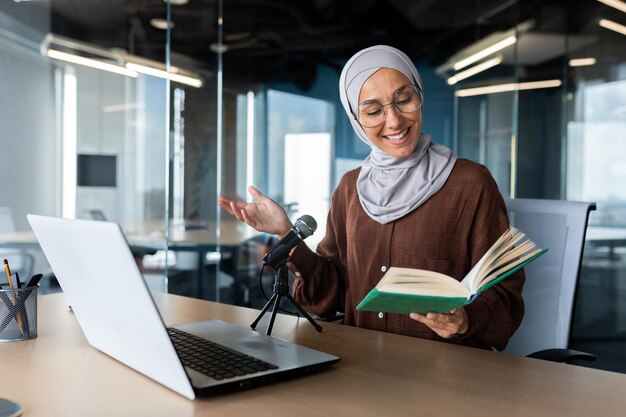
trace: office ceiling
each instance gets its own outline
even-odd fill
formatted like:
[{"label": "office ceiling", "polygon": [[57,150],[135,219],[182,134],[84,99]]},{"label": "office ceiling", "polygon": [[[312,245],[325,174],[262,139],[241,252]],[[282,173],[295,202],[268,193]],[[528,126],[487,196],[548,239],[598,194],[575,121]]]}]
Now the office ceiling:
[{"label": "office ceiling", "polygon": [[[566,1],[526,0],[357,0],[223,0],[223,24],[224,66],[230,77],[252,82],[293,81],[305,91],[315,77],[314,62],[339,69],[342,62],[362,47],[383,43],[398,47],[417,60],[423,59],[436,66],[461,49],[494,32],[508,30],[520,22],[532,17],[536,28],[557,33],[568,24],[578,24],[567,19]],[[50,0],[52,32],[107,48],[121,48],[139,56],[164,61],[166,32],[150,25],[151,18],[166,18],[167,5],[164,0]],[[194,69],[209,71],[215,70],[218,45],[217,21],[218,0],[190,0],[186,5],[171,6],[172,20],[175,25],[171,34],[173,63],[183,66],[193,65]],[[587,4],[596,2],[575,0],[574,3]]]}]

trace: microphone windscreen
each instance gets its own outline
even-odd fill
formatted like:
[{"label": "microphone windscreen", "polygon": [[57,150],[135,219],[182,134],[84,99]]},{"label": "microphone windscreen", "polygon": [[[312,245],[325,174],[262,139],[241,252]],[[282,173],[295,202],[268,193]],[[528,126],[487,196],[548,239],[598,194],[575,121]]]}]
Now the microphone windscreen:
[{"label": "microphone windscreen", "polygon": [[315,231],[317,227],[317,223],[313,217],[309,215],[303,215],[295,221],[294,226],[296,228],[300,231],[302,239],[304,239],[312,235]]}]

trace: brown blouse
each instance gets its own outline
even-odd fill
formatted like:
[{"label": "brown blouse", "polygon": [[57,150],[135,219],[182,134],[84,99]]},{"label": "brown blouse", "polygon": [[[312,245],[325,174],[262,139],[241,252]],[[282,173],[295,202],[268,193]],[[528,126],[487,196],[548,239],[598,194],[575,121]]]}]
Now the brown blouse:
[{"label": "brown blouse", "polygon": [[328,218],[326,234],[314,254],[305,244],[299,244],[290,257],[291,270],[296,276],[293,289],[296,300],[308,311],[322,317],[332,317],[339,311],[345,312],[344,324],[476,347],[503,349],[523,318],[524,306],[521,294],[524,281],[523,271],[518,272],[481,294],[470,304],[465,306],[469,319],[469,330],[465,335],[442,339],[426,326],[411,319],[409,315],[360,311],[354,308],[378,282],[390,266],[426,269],[443,273],[461,280],[486,251],[508,227],[508,219],[503,199],[493,178],[485,167],[465,159],[458,159],[443,188],[414,211],[402,218],[387,224],[380,224],[369,217],[361,207],[355,184],[361,168],[346,173],[334,193]]}]

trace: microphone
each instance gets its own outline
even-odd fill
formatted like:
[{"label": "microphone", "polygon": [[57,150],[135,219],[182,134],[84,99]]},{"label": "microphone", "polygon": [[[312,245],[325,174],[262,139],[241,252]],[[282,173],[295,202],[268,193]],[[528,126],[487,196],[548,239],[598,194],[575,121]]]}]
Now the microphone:
[{"label": "microphone", "polygon": [[291,230],[264,256],[263,261],[266,264],[275,268],[279,263],[287,258],[291,250],[300,242],[314,233],[317,227],[317,223],[313,217],[309,215],[304,215],[296,220]]}]

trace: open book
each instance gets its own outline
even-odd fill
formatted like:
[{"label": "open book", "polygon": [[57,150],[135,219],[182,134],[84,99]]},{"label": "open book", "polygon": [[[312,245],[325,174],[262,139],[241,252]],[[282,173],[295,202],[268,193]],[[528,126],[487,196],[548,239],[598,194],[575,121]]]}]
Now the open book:
[{"label": "open book", "polygon": [[500,237],[474,266],[461,282],[442,273],[418,269],[391,267],[379,282],[356,307],[359,310],[399,313],[409,313],[446,312],[469,303],[479,294],[515,272],[545,253],[547,249],[540,249],[520,231],[512,227]]}]

